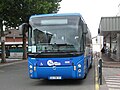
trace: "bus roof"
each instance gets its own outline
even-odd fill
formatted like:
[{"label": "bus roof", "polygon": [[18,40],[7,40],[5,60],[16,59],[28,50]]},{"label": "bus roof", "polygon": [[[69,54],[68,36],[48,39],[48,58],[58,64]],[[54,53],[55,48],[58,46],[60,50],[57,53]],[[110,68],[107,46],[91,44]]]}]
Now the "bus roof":
[{"label": "bus roof", "polygon": [[42,17],[55,16],[81,16],[81,14],[79,13],[57,13],[53,14],[43,14],[33,15],[29,18],[38,17]]}]

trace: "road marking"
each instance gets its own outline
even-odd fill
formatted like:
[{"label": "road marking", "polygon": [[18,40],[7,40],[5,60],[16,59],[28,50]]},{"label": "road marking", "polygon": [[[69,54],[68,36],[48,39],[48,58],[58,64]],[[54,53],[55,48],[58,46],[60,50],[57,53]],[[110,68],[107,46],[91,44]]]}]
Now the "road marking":
[{"label": "road marking", "polygon": [[108,76],[105,78],[120,78],[120,76]]},{"label": "road marking", "polygon": [[104,80],[107,82],[115,82],[120,83],[120,80]]},{"label": "road marking", "polygon": [[97,61],[95,59],[95,90],[99,90],[99,86],[100,88],[99,83],[98,73],[97,66]]},{"label": "road marking", "polygon": [[120,86],[118,85],[109,84],[108,87],[111,88],[120,88]]},{"label": "road marking", "polygon": [[105,77],[105,80],[107,85],[109,89],[110,90],[120,90],[120,76],[109,76]]},{"label": "road marking", "polygon": [[106,80],[120,80],[120,77],[112,77],[114,78],[110,77],[112,78],[106,78]]},{"label": "road marking", "polygon": [[120,87],[120,83],[116,82],[105,82],[109,85],[119,85]]},{"label": "road marking", "polygon": [[95,90],[99,90],[99,88],[98,77],[96,75],[96,79],[95,82],[96,82],[95,86]]},{"label": "road marking", "polygon": [[120,89],[109,88],[109,90],[120,90]]},{"label": "road marking", "polygon": [[0,72],[5,72],[2,70],[0,70]]}]

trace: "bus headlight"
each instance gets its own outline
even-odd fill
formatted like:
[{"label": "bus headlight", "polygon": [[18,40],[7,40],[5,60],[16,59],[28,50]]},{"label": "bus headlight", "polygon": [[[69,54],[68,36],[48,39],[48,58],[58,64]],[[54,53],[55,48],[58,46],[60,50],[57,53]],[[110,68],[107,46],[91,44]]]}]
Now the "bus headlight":
[{"label": "bus headlight", "polygon": [[78,64],[78,68],[81,68],[81,64]]},{"label": "bus headlight", "polygon": [[28,71],[31,73],[33,73],[33,70]]},{"label": "bus headlight", "polygon": [[31,65],[28,67],[31,69],[34,67]]},{"label": "bus headlight", "polygon": [[76,70],[76,66],[74,66],[74,70]]},{"label": "bus headlight", "polygon": [[81,71],[81,69],[78,69],[79,74]]},{"label": "bus headlight", "polygon": [[80,78],[81,76],[81,74],[77,74],[79,75]]},{"label": "bus headlight", "polygon": [[34,71],[36,71],[36,66],[34,66]]}]

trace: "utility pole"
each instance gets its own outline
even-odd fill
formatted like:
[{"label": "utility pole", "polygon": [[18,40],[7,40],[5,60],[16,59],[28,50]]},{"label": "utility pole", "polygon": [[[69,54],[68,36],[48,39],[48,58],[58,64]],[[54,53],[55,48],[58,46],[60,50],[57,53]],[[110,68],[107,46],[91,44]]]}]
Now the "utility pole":
[{"label": "utility pole", "polygon": [[6,62],[6,58],[4,57],[6,57],[5,50],[5,37],[3,29],[3,20],[0,20],[0,24],[1,34],[1,51],[2,49],[1,56],[1,60],[2,58],[1,63],[5,63]]}]

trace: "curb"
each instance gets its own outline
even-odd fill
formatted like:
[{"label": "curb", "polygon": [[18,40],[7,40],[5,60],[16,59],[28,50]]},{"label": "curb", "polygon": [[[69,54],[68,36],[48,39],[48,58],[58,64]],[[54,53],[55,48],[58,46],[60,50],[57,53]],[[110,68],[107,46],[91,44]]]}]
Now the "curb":
[{"label": "curb", "polygon": [[120,68],[120,62],[112,62],[104,61],[103,63],[103,67],[106,68]]},{"label": "curb", "polygon": [[103,68],[120,68],[120,66],[116,66],[108,65],[103,65]]},{"label": "curb", "polygon": [[99,80],[98,75],[97,62],[97,60],[94,61],[95,65],[95,69],[94,67],[95,75],[95,90],[100,90]]},{"label": "curb", "polygon": [[27,62],[27,60],[21,60],[17,61],[18,60],[10,62],[5,63],[1,63],[0,66],[1,67],[7,66],[20,63]]}]

